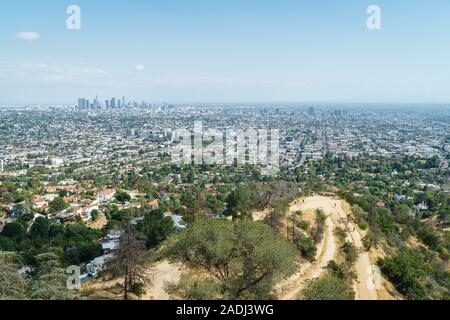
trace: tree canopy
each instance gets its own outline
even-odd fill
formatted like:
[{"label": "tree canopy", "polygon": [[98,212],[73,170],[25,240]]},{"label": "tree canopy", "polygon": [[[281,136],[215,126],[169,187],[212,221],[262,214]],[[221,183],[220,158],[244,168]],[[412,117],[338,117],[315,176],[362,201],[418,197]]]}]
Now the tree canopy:
[{"label": "tree canopy", "polygon": [[295,249],[277,235],[266,225],[248,220],[240,220],[232,221],[221,219],[209,219],[199,218],[187,229],[170,239],[165,250],[166,255],[173,261],[180,261],[193,268],[201,268],[212,276],[213,282],[220,284],[221,296],[226,299],[257,299],[270,298],[273,286],[276,281],[287,277],[295,271]]}]

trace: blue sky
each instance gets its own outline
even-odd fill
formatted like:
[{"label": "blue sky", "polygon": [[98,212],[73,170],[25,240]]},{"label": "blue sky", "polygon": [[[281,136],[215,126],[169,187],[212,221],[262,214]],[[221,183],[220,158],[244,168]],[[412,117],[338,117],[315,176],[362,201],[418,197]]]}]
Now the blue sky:
[{"label": "blue sky", "polygon": [[[450,0],[389,1],[385,0],[309,0],[114,0],[32,1],[0,1],[0,103],[75,103],[77,96],[126,96],[137,100],[179,102],[235,102],[272,101],[283,102],[450,102]],[[82,30],[70,31],[66,29],[66,8],[72,4],[80,5],[82,13]],[[366,28],[367,7],[372,4],[379,5],[382,16],[382,30],[372,32]],[[18,37],[19,32],[34,32],[40,39],[30,40],[30,36]]]}]

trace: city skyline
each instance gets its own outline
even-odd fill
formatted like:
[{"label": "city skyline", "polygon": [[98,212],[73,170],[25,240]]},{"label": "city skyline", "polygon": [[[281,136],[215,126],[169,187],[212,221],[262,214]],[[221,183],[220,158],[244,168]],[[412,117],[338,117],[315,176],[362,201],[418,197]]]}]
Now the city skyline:
[{"label": "city skyline", "polygon": [[75,105],[76,109],[81,110],[109,109],[113,109],[132,108],[141,107],[145,108],[150,106],[151,107],[152,105],[143,100],[142,102],[137,102],[133,99],[129,101],[123,95],[121,98],[117,97],[113,97],[107,98],[103,101],[97,94],[94,99],[90,100],[89,98],[83,97],[79,97]]},{"label": "city skyline", "polygon": [[[91,2],[82,0],[75,3],[81,8],[81,30],[68,30],[66,25],[68,1],[31,3],[24,1],[0,4],[0,10],[5,13],[0,23],[0,45],[3,49],[0,61],[0,104],[73,104],[73,97],[86,95],[115,96],[117,91],[141,101],[180,103],[185,102],[392,102],[449,103],[450,97],[446,85],[450,80],[450,44],[445,40],[446,30],[450,30],[447,14],[450,4],[446,1],[436,1],[431,7],[424,1],[391,3],[387,1],[348,1],[338,4],[328,0],[315,4],[302,1],[286,1],[281,5],[271,1],[231,1],[223,2],[197,1],[191,4],[180,1],[144,1],[107,3],[103,1]],[[368,18],[367,9],[373,3],[381,8],[381,30],[368,30],[366,23]]]}]

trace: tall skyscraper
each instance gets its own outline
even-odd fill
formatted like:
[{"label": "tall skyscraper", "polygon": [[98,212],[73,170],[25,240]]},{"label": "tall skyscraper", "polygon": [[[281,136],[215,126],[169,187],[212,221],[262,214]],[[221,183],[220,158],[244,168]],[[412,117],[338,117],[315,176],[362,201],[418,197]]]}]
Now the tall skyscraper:
[{"label": "tall skyscraper", "polygon": [[93,107],[96,108],[98,107],[98,96],[97,94],[93,103]]},{"label": "tall skyscraper", "polygon": [[[130,105],[132,106],[132,104],[126,102],[125,97],[124,95],[122,98],[116,98],[114,97],[110,99],[106,100],[104,100],[104,106],[103,103],[99,101],[99,98],[97,94],[94,99],[91,103],[90,100],[86,98],[78,98],[78,103],[76,107],[76,108],[81,110],[86,109],[99,109],[103,107],[114,109],[119,108],[124,108]],[[134,104],[137,106],[136,102]]]},{"label": "tall skyscraper", "polygon": [[80,109],[84,109],[85,107],[85,99],[83,98],[78,98],[78,108]]}]

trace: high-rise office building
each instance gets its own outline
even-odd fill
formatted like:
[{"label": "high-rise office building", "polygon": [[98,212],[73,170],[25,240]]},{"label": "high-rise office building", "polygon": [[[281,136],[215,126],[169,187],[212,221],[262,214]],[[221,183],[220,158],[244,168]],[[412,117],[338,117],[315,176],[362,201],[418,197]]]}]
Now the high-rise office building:
[{"label": "high-rise office building", "polygon": [[[119,108],[125,108],[128,106],[134,107],[138,107],[138,104],[134,102],[132,103],[127,103],[124,95],[122,98],[116,98],[114,97],[110,99],[104,100],[104,106],[103,103],[99,101],[98,95],[97,94],[95,98],[91,103],[89,99],[83,98],[78,98],[78,101],[77,108],[82,110],[85,109],[99,109],[103,107],[114,109]],[[141,106],[147,106],[147,104],[143,102]]]},{"label": "high-rise office building", "polygon": [[78,108],[80,109],[84,109],[85,107],[85,99],[83,98],[78,98]]}]

